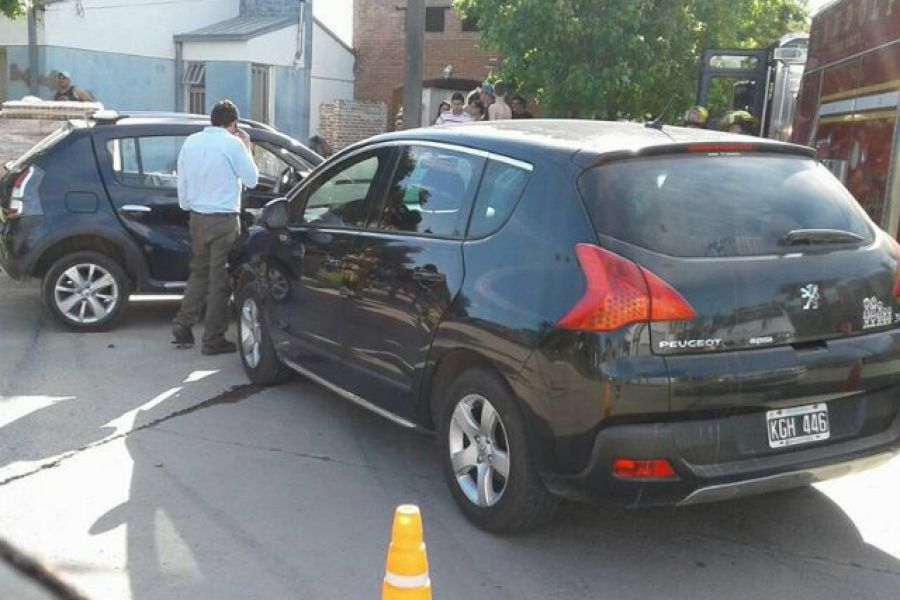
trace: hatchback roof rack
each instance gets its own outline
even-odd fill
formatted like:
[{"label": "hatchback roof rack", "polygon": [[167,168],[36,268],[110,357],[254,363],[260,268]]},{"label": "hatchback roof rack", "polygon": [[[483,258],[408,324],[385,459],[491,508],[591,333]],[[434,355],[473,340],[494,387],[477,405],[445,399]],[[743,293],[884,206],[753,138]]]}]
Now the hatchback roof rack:
[{"label": "hatchback roof rack", "polygon": [[[98,123],[104,123],[113,124],[124,118],[171,118],[189,120],[203,120],[208,121],[210,117],[206,115],[192,113],[157,111],[126,111],[102,110],[94,113],[91,118]],[[270,125],[249,119],[240,118],[238,122],[255,128],[277,133],[279,131]]]}]

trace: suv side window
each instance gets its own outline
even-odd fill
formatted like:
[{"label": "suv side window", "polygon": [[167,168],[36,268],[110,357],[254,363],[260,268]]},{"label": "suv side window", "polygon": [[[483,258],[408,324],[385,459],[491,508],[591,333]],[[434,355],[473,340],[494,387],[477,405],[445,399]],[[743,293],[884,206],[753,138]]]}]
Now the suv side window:
[{"label": "suv side window", "polygon": [[366,222],[372,195],[377,183],[378,175],[386,166],[390,151],[385,148],[353,157],[311,184],[311,189],[297,199],[302,201],[303,195],[308,198],[299,219],[292,219],[296,225],[308,225],[318,227],[341,228],[363,228]]},{"label": "suv side window", "polygon": [[476,238],[485,237],[494,233],[500,229],[509,217],[517,204],[529,180],[531,172],[523,168],[492,159],[488,161],[475,203],[468,234],[469,238]]},{"label": "suv side window", "polygon": [[116,178],[122,184],[131,187],[173,189],[177,189],[177,158],[186,136],[155,136],[138,138],[120,138],[108,140],[107,149]]},{"label": "suv side window", "polygon": [[432,237],[459,238],[463,236],[473,198],[478,185],[485,159],[468,153],[427,146],[410,146],[402,149],[395,172],[382,205],[376,213],[377,217],[370,227],[375,230],[405,232]]}]

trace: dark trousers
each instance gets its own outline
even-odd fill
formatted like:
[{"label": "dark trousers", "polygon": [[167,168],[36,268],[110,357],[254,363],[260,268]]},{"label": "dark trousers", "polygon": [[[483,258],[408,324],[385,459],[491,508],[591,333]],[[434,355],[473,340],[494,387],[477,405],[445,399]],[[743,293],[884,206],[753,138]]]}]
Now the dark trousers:
[{"label": "dark trousers", "polygon": [[209,215],[192,213],[190,217],[190,231],[192,246],[189,279],[181,308],[173,321],[177,324],[190,327],[199,322],[205,311],[203,342],[205,344],[221,341],[228,327],[228,302],[231,292],[231,286],[227,268],[228,253],[239,235],[239,217],[235,214],[223,214]]}]

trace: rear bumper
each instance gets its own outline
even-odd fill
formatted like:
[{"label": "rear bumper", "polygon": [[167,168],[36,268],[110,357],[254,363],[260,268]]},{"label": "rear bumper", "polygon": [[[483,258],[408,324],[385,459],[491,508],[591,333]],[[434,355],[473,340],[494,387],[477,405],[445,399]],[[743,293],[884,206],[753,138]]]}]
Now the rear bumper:
[{"label": "rear bumper", "polygon": [[24,280],[32,277],[37,256],[33,249],[35,242],[34,238],[38,235],[43,223],[43,218],[39,216],[28,216],[0,224],[0,268],[13,279]]},{"label": "rear bumper", "polygon": [[[861,427],[858,433],[788,449],[753,449],[736,457],[727,450],[733,444],[734,418],[743,424],[751,415],[694,421],[610,426],[602,430],[596,437],[589,465],[577,475],[544,474],[544,480],[551,491],[561,496],[619,506],[650,506],[692,504],[722,500],[802,486],[881,465],[900,452],[900,399],[893,393],[877,400],[883,416],[887,410],[893,420],[880,419],[881,427]],[[619,458],[643,460],[668,459],[678,475],[676,479],[635,481],[618,479],[610,472],[613,461]]]},{"label": "rear bumper", "polygon": [[697,489],[681,501],[678,505],[687,505],[726,500],[743,496],[759,494],[798,487],[863,471],[881,466],[896,456],[896,452],[883,452],[874,455],[836,464],[793,471],[765,477],[709,486]]}]

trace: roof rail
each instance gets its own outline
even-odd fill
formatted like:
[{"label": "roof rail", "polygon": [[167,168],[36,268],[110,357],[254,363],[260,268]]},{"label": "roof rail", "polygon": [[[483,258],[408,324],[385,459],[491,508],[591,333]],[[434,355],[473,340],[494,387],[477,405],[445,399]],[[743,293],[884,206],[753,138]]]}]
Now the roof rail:
[{"label": "roof rail", "polygon": [[[126,111],[104,110],[95,112],[91,118],[97,122],[108,123],[115,123],[124,118],[173,118],[191,120],[202,120],[209,121],[210,116],[199,114],[178,112],[154,111]],[[277,133],[277,129],[267,124],[249,119],[240,118],[238,122],[255,128]]]}]

